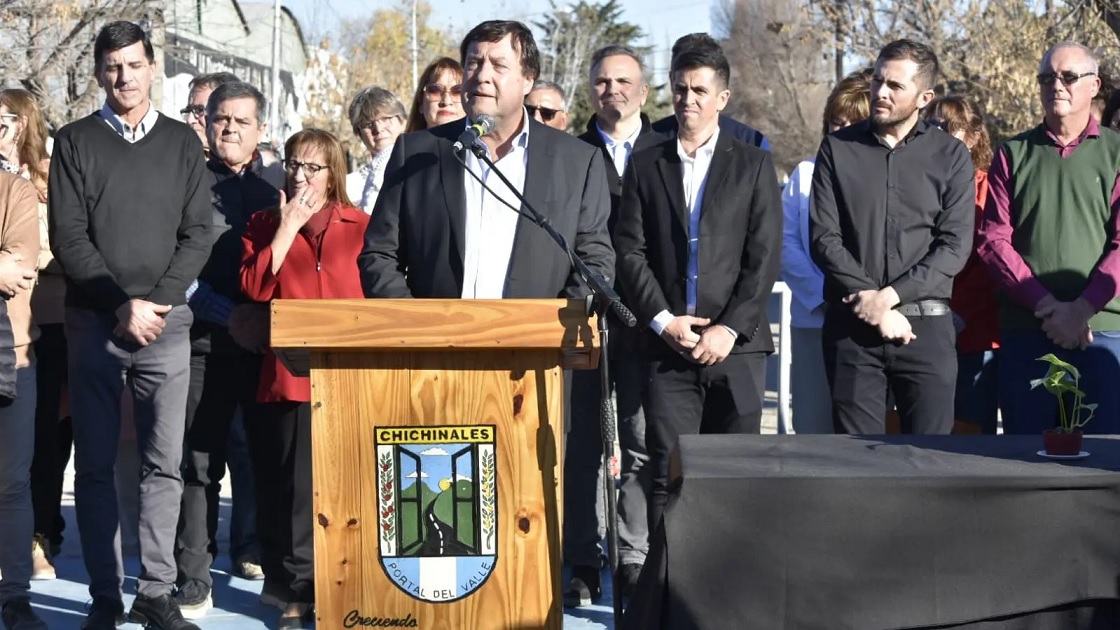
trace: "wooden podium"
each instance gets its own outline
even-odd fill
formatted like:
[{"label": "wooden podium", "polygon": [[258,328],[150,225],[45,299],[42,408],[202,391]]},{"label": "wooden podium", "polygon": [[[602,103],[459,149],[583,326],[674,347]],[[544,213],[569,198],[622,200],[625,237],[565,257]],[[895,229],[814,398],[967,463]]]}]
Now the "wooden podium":
[{"label": "wooden podium", "polygon": [[293,373],[311,375],[312,402],[317,628],[375,627],[482,630],[558,629],[562,628],[561,565],[564,392],[563,369],[590,369],[598,363],[597,329],[583,301],[551,300],[276,300],[271,305],[271,346]]}]

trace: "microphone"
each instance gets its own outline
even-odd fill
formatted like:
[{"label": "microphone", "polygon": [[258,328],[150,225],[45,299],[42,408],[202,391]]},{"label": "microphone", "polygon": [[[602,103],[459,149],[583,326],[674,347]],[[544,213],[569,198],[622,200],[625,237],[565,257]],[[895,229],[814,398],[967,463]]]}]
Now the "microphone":
[{"label": "microphone", "polygon": [[488,134],[494,129],[495,121],[490,115],[481,114],[473,125],[468,126],[453,145],[453,150],[457,153],[468,147],[472,146],[479,138]]}]

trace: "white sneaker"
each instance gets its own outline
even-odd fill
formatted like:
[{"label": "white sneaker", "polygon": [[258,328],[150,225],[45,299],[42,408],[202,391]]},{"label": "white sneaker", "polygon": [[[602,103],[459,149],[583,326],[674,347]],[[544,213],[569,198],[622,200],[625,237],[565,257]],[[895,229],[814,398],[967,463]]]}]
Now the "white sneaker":
[{"label": "white sneaker", "polygon": [[32,555],[33,567],[31,579],[36,581],[51,580],[56,579],[56,573],[55,569],[51,563],[46,549],[43,545],[41,536],[37,536],[33,539],[32,548]]}]

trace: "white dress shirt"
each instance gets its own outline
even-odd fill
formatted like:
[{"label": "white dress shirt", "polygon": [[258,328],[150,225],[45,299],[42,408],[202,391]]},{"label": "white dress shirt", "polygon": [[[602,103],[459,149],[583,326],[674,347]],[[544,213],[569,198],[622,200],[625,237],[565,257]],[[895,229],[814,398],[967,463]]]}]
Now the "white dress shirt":
[{"label": "white dress shirt", "polygon": [[[465,206],[465,240],[463,288],[461,298],[466,299],[500,299],[504,295],[519,214],[489,192],[470,174],[464,174]],[[495,165],[520,194],[524,190],[527,166],[527,151],[529,136],[528,114],[524,113],[522,127],[513,140],[511,150],[499,160],[495,160]],[[486,185],[512,206],[520,210],[522,204],[513,193],[487,165],[467,150],[465,161],[469,170],[480,177]]]},{"label": "white dress shirt", "polygon": [[634,145],[642,130],[640,125],[629,137],[620,140],[616,140],[602,130],[601,126],[596,121],[596,129],[603,141],[612,158],[612,161],[617,172],[620,177],[623,173],[633,150]]},{"label": "white dress shirt", "polygon": [[798,328],[822,328],[824,319],[823,298],[824,275],[810,257],[809,216],[813,172],[815,165],[814,158],[799,163],[782,192],[782,202],[784,218],[781,269],[782,277],[792,291],[791,326]]},{"label": "white dress shirt", "polygon": [[147,113],[134,128],[122,119],[111,107],[106,100],[99,114],[109,125],[113,129],[127,141],[134,144],[145,137],[152,129],[158,118],[158,112],[150,103]]},{"label": "white dress shirt", "polygon": [[[686,208],[690,211],[688,275],[686,286],[686,315],[694,316],[697,300],[699,223],[701,216],[701,207],[707,179],[720,131],[718,127],[708,141],[696,149],[694,157],[689,157],[678,139],[677,144],[678,154],[681,160],[683,188]],[[656,315],[650,325],[656,334],[660,335],[668,324],[674,319],[674,314],[666,309]],[[735,330],[727,329],[735,334]]]}]

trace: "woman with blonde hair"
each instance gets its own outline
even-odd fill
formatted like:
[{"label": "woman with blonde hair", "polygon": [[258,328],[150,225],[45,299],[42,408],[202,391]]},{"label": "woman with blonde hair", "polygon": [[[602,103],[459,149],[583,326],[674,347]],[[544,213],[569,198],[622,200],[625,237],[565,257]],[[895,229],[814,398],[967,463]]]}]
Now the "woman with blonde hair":
[{"label": "woman with blonde hair", "polygon": [[0,152],[7,172],[0,172],[0,249],[4,252],[0,259],[0,357],[0,459],[0,619],[6,628],[47,629],[30,606],[30,581],[34,575],[33,545],[35,526],[31,488],[36,422],[36,370],[31,345],[38,335],[31,318],[30,295],[35,276],[35,265],[40,246],[37,206],[42,193],[30,181],[41,177],[40,162],[26,163],[21,158],[34,152],[24,152],[28,135],[29,116],[6,105],[0,105]]},{"label": "woman with blonde hair", "polygon": [[422,130],[462,119],[466,116],[462,104],[462,86],[463,70],[459,62],[449,57],[442,57],[428,66],[420,77],[417,90],[412,101],[406,132],[410,132]]},{"label": "woman with blonde hair", "polygon": [[[795,433],[833,433],[833,426],[830,391],[826,377],[821,337],[825,305],[823,298],[823,274],[810,257],[808,220],[810,198],[815,159],[811,157],[797,166],[782,194],[784,220],[782,251],[782,277],[792,291],[791,329],[793,382],[794,427]],[[826,135],[866,119],[870,114],[870,70],[864,70],[847,76],[839,82],[828,97],[823,115],[822,135]]]},{"label": "woman with blonde hair", "polygon": [[51,563],[51,550],[61,544],[61,534],[58,530],[64,471],[67,464],[71,438],[68,414],[61,413],[67,380],[67,354],[63,327],[65,280],[61,267],[54,259],[49,247],[47,213],[47,179],[49,167],[46,124],[33,94],[23,89],[0,89],[0,169],[19,175],[33,184],[37,192],[37,215],[39,246],[34,260],[23,260],[8,252],[0,256],[0,268],[19,273],[30,282],[38,271],[38,280],[34,289],[18,295],[10,306],[18,346],[34,343],[36,389],[35,438],[31,487],[35,526],[32,544],[33,564],[32,578],[37,580],[54,579],[55,571]]},{"label": "woman with blonde hair", "polygon": [[[241,289],[249,299],[260,302],[282,299],[364,298],[356,262],[370,217],[352,205],[346,190],[346,161],[341,142],[330,133],[316,129],[305,129],[293,135],[285,145],[287,184],[280,194],[280,207],[253,214],[242,237]],[[292,375],[271,351],[264,358],[257,398],[261,409],[244,418],[257,483],[258,529],[265,580],[260,600],[284,611],[277,628],[292,630],[311,626],[314,589],[310,383],[308,378]]]},{"label": "woman with blonde hair", "polygon": [[[999,363],[999,318],[995,285],[974,250],[979,240],[974,238],[974,249],[963,270],[955,277],[950,303],[957,331],[958,369],[955,408],[955,418],[978,425],[984,434],[996,434],[999,409],[997,372]],[[975,103],[961,95],[948,95],[935,99],[922,112],[927,121],[959,139],[968,147],[974,164],[976,188],[976,227],[978,231],[988,194],[987,171],[994,155],[982,112]]]}]

